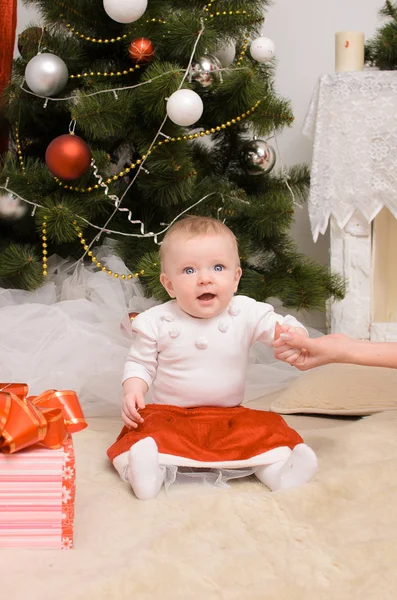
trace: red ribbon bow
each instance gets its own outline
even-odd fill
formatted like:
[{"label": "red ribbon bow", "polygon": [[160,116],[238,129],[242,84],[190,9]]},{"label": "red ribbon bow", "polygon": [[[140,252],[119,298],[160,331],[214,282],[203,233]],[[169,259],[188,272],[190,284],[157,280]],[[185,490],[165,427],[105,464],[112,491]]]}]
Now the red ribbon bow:
[{"label": "red ribbon bow", "polygon": [[0,383],[0,451],[7,454],[13,453],[24,448],[39,444],[48,448],[55,449],[61,448],[69,434],[80,431],[87,426],[78,398],[75,392],[68,390],[57,391],[53,390],[48,390],[37,396],[27,397],[28,391],[28,385],[21,383]]}]

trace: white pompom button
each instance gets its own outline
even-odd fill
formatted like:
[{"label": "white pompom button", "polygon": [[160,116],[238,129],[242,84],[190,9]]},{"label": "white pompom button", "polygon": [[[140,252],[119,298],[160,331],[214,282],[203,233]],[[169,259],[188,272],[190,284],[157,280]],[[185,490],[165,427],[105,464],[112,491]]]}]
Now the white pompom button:
[{"label": "white pompom button", "polygon": [[201,337],[196,340],[196,347],[200,349],[204,349],[207,348],[208,344],[208,342],[206,338]]},{"label": "white pompom button", "polygon": [[222,332],[224,333],[227,332],[229,326],[227,322],[225,321],[220,321],[218,324],[218,329]]},{"label": "white pompom button", "polygon": [[169,330],[169,334],[171,338],[175,338],[179,336],[181,332],[180,328],[178,326],[174,326]]},{"label": "white pompom button", "polygon": [[241,309],[234,305],[230,305],[229,309],[229,313],[233,316],[235,316],[239,314]]}]

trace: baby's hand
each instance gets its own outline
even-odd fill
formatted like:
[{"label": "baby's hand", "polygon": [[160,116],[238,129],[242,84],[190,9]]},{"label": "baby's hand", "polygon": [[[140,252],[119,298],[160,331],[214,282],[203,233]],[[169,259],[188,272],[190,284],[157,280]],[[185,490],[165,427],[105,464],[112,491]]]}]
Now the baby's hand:
[{"label": "baby's hand", "polygon": [[[282,342],[282,337],[279,335],[291,332],[296,332],[298,328],[295,328],[289,325],[281,325],[278,323],[276,323],[275,333],[273,347],[274,345],[274,357],[279,360],[284,362],[288,362],[292,357],[296,358],[300,355],[301,351],[295,348],[291,348],[288,344]],[[303,329],[299,328],[299,330],[305,333]]]},{"label": "baby's hand", "polygon": [[141,391],[131,392],[125,393],[122,402],[122,417],[124,422],[127,427],[132,428],[137,428],[139,423],[143,423],[144,420],[139,413],[139,409],[144,409],[145,407],[144,395]]}]

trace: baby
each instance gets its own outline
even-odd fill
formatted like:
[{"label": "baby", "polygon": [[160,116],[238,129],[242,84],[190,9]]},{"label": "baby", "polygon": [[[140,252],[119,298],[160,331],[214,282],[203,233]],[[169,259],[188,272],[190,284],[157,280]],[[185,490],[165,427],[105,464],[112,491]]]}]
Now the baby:
[{"label": "baby", "polygon": [[[139,314],[132,323],[134,338],[124,369],[122,415],[125,426],[116,441],[108,450],[108,456],[124,481],[129,482],[137,498],[150,499],[157,495],[164,481],[165,465],[239,468],[245,466],[255,467],[255,476],[273,491],[294,487],[310,480],[317,470],[317,460],[315,454],[278,414],[242,407],[250,346],[258,341],[269,347],[273,345],[276,322],[282,332],[295,331],[305,337],[308,333],[294,317],[277,315],[270,304],[259,302],[244,296],[235,296],[242,272],[240,265],[237,241],[231,230],[220,221],[206,217],[187,217],[175,223],[165,235],[160,252],[162,269],[160,280],[172,300]],[[275,350],[275,357],[287,361],[297,350],[281,343]],[[145,406],[145,395],[150,387],[153,403]]]}]

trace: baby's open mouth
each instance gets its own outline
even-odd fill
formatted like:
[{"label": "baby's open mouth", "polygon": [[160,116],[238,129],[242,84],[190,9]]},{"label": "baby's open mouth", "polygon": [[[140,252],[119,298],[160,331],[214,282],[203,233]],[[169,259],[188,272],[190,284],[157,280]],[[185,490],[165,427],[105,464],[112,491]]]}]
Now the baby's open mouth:
[{"label": "baby's open mouth", "polygon": [[203,300],[205,301],[213,299],[215,296],[215,294],[209,293],[204,293],[198,297],[199,300]]}]

